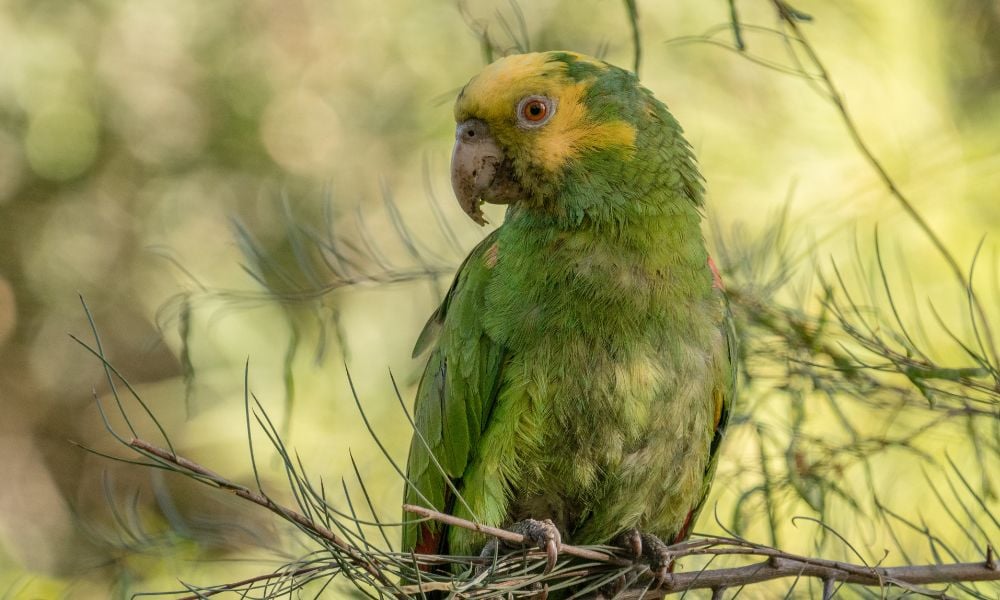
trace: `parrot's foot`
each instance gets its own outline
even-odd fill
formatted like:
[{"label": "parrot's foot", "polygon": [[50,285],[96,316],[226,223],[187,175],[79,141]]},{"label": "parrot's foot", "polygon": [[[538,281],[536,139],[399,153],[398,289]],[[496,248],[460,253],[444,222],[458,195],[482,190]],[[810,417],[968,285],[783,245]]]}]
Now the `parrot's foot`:
[{"label": "parrot's foot", "polygon": [[627,584],[627,581],[624,575],[622,575],[612,582],[599,588],[593,598],[593,600],[612,600],[618,598],[622,591],[624,591]]},{"label": "parrot's foot", "polygon": [[[550,572],[556,563],[561,545],[561,535],[558,529],[550,519],[541,520],[525,519],[510,526],[506,530],[525,536],[525,546],[536,546],[547,554],[545,573]],[[480,554],[481,558],[491,560],[499,553],[501,542],[496,538],[492,538],[484,547]],[[516,549],[517,547],[503,541],[503,549]],[[485,571],[485,565],[481,568]]]},{"label": "parrot's foot", "polygon": [[654,535],[641,532],[634,528],[621,534],[616,540],[616,544],[622,547],[637,561],[647,563],[654,578],[654,585],[658,588],[666,581],[672,566],[672,558],[668,546],[661,539]]}]

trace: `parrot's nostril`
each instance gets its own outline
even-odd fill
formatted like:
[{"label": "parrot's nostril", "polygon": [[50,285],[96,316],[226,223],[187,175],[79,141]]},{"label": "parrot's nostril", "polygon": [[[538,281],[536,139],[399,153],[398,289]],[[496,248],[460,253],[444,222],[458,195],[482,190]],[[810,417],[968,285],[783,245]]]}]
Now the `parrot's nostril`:
[{"label": "parrot's nostril", "polygon": [[470,119],[458,124],[456,131],[456,139],[469,143],[479,143],[490,138],[490,133],[488,128],[485,123],[477,119]]}]

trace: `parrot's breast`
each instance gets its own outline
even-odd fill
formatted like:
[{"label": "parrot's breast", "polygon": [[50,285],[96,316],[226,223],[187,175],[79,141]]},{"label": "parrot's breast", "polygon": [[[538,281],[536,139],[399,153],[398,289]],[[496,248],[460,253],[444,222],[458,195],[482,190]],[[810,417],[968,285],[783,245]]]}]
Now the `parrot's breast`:
[{"label": "parrot's breast", "polygon": [[[509,350],[512,357],[505,367],[503,388],[522,394],[539,430],[523,441],[520,474],[511,483],[510,520],[552,518],[575,543],[602,543],[623,529],[639,525],[666,538],[677,533],[701,491],[713,427],[713,356],[720,339],[721,313],[712,292],[703,249],[697,247],[690,258],[677,253],[645,254],[603,243],[598,236],[546,236],[510,250],[514,240],[500,240],[500,257],[486,295],[486,332]],[[536,264],[544,256],[545,269]]]}]

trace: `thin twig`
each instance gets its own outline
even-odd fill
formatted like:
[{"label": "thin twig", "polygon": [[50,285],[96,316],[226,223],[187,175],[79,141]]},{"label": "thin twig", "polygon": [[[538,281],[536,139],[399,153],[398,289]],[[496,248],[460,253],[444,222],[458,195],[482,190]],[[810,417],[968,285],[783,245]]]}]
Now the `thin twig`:
[{"label": "thin twig", "polygon": [[321,565],[299,568],[289,572],[277,572],[264,574],[217,586],[210,589],[201,589],[197,594],[182,597],[175,600],[198,600],[218,594],[237,590],[243,587],[264,581],[280,578],[297,577],[314,573],[321,570],[326,567]]},{"label": "thin twig", "polygon": [[825,85],[830,101],[834,104],[851,139],[886,187],[890,194],[923,232],[946,262],[956,278],[970,294],[978,317],[982,324],[986,338],[994,363],[1000,364],[1000,360],[986,311],[978,297],[973,291],[971,281],[944,242],[901,190],[863,139],[857,126],[844,103],[842,94],[834,83],[830,73],[799,25],[801,13],[792,9],[782,0],[772,0],[780,18],[795,35],[796,39],[819,74],[819,80]]},{"label": "thin twig", "polygon": [[639,77],[639,73],[642,54],[641,32],[640,31],[638,9],[636,0],[625,0],[625,3],[631,29],[634,55],[633,70],[636,77]]},{"label": "thin twig", "polygon": [[[360,551],[330,530],[296,511],[278,504],[266,496],[241,485],[228,480],[201,465],[176,454],[155,446],[141,439],[133,439],[128,443],[131,447],[179,467],[197,476],[198,481],[209,482],[220,488],[231,492],[240,497],[265,508],[293,522],[329,542],[362,567],[374,578],[386,587],[395,588],[396,584],[386,577],[376,565]],[[406,598],[404,594],[397,592],[396,598]]]},{"label": "thin twig", "polygon": [[[415,505],[403,504],[403,510],[410,513],[437,521],[447,525],[463,528],[494,537],[514,545],[520,545],[531,544],[525,540],[525,536],[507,530],[479,524],[457,517]],[[598,561],[618,566],[628,566],[633,563],[625,559],[617,558],[612,555],[566,544],[560,544],[559,553],[584,559]]]}]

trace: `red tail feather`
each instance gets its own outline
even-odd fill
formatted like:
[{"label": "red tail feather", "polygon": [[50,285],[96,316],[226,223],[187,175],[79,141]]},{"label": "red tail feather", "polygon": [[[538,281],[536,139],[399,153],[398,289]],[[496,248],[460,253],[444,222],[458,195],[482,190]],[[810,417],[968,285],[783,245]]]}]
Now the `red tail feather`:
[{"label": "red tail feather", "polygon": [[713,287],[720,290],[724,290],[724,285],[721,276],[717,267],[710,256],[708,259],[708,264],[713,276]]}]

